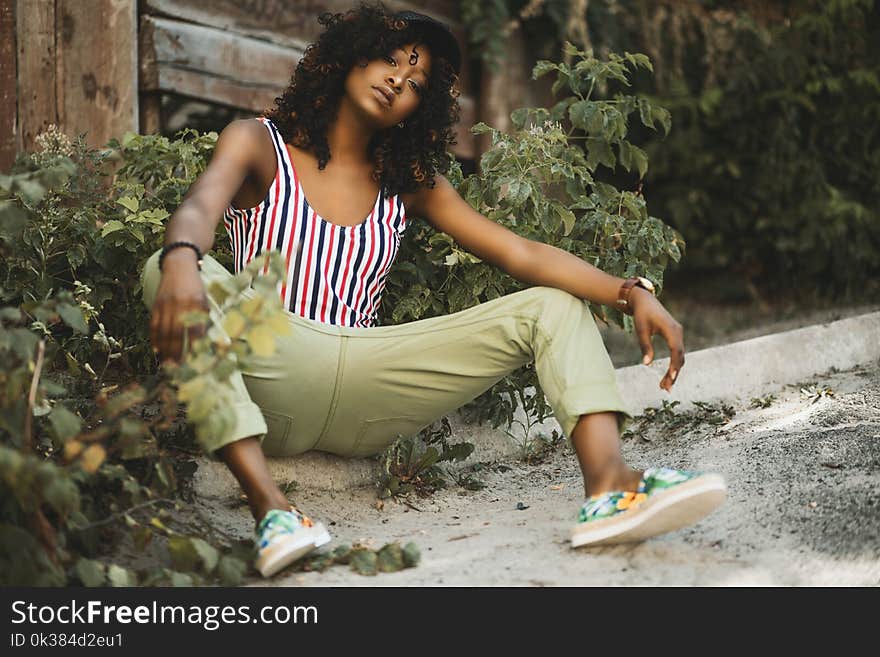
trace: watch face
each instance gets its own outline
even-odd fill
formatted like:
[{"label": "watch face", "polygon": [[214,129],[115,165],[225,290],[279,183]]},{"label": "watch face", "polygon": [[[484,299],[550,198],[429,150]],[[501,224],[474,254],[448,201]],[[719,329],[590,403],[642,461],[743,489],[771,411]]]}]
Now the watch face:
[{"label": "watch face", "polygon": [[643,277],[636,277],[640,285],[650,292],[655,293],[655,287],[652,282],[648,279]]}]

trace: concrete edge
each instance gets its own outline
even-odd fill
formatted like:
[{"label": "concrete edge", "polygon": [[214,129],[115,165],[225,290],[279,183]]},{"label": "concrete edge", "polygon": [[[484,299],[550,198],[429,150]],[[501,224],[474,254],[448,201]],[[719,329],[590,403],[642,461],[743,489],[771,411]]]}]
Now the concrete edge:
[{"label": "concrete edge", "polygon": [[639,365],[617,369],[617,381],[633,411],[640,414],[644,408],[661,405],[664,400],[680,402],[682,408],[691,407],[694,401],[710,401],[719,399],[742,400],[778,391],[786,385],[805,381],[832,369],[845,370],[880,359],[880,311],[859,316],[745,340],[686,354],[686,362],[670,394],[658,387],[669,365],[669,358],[656,361],[649,366]]},{"label": "concrete edge", "polygon": [[[671,394],[659,388],[659,383],[668,367],[669,359],[660,359],[648,366],[638,365],[616,369],[617,383],[635,416],[646,408],[660,406],[664,400],[680,402],[680,408],[687,409],[696,401],[714,401],[720,399],[739,401],[779,391],[786,385],[804,381],[833,369],[844,370],[880,360],[880,311],[860,316],[759,337],[688,353],[685,363]],[[334,491],[373,486],[377,482],[379,463],[372,459],[349,459],[318,452],[310,452],[297,457],[268,459],[271,474],[282,486],[293,479],[299,488]],[[489,460],[507,457],[516,452],[516,444],[500,429],[469,425],[453,419],[454,439],[475,442],[474,460]],[[199,457],[194,482],[195,491],[202,497],[225,498],[240,494],[237,482],[223,463],[206,457]],[[559,430],[559,425],[552,418],[539,427],[544,431]]]}]

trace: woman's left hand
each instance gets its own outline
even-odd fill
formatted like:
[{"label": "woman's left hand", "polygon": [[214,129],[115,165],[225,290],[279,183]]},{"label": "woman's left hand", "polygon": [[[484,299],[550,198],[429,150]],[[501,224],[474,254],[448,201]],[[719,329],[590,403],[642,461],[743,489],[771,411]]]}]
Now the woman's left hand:
[{"label": "woman's left hand", "polygon": [[669,392],[685,362],[683,338],[683,327],[674,319],[660,302],[650,292],[636,286],[632,291],[630,298],[633,308],[633,317],[636,332],[643,355],[643,363],[647,365],[653,361],[654,353],[651,337],[659,332],[669,346],[670,356],[669,368],[660,383],[660,387]]}]

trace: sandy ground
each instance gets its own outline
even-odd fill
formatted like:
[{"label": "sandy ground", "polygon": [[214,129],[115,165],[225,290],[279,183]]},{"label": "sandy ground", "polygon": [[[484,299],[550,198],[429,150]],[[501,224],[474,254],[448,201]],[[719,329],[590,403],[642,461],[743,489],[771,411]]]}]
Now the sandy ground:
[{"label": "sandy ground", "polygon": [[[375,490],[362,488],[336,492],[301,489],[293,497],[305,512],[327,524],[335,540],[327,547],[358,541],[377,548],[390,541],[415,542],[423,555],[418,567],[368,578],[338,564],[322,572],[282,572],[271,580],[248,577],[247,586],[614,586],[618,585],[683,586],[815,585],[872,586],[880,584],[880,366],[874,365],[842,373],[829,373],[810,382],[833,391],[833,396],[806,396],[801,389],[808,381],[788,386],[768,408],[752,408],[748,401],[733,404],[737,414],[726,424],[673,429],[654,421],[644,435],[624,441],[625,457],[635,467],[659,465],[720,472],[730,486],[727,503],[697,525],[640,544],[571,550],[567,536],[584,494],[575,456],[563,444],[540,465],[528,465],[511,457],[502,463],[510,468],[486,468],[479,474],[486,487],[471,492],[454,486],[425,498],[411,497],[408,504],[388,500],[377,510]],[[231,533],[247,538],[253,526],[246,507],[235,503],[238,491],[230,491],[229,499],[198,499],[202,512]]]}]

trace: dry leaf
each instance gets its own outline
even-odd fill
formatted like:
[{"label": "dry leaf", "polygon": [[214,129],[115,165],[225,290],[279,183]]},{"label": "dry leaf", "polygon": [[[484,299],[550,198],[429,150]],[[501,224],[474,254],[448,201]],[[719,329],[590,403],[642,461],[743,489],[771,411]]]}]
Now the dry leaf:
[{"label": "dry leaf", "polygon": [[82,469],[91,474],[97,470],[106,458],[106,452],[103,446],[99,444],[92,444],[82,452],[80,460]]}]

